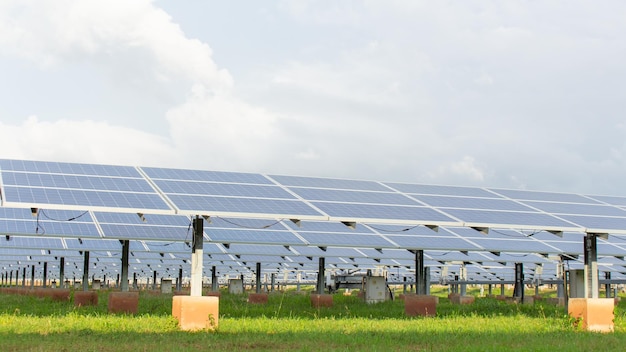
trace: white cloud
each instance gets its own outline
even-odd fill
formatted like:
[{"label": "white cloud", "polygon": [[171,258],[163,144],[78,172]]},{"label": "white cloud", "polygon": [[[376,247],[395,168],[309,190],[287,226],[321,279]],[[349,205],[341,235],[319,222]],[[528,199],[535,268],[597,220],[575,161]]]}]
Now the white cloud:
[{"label": "white cloud", "polygon": [[133,165],[150,165],[158,164],[164,160],[175,161],[176,154],[165,138],[135,130],[118,126],[112,126],[105,122],[99,122],[88,120],[79,121],[61,120],[53,122],[40,121],[36,116],[30,116],[22,124],[14,125],[0,122],[0,149],[4,158],[25,159],[31,159],[35,157],[40,160],[86,162]]}]

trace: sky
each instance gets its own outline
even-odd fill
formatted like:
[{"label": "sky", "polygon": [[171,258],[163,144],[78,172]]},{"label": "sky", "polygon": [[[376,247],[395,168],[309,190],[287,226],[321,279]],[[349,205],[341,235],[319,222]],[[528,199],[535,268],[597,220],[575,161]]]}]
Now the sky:
[{"label": "sky", "polygon": [[388,0],[384,1],[124,0],[0,0],[0,158],[186,168],[420,183],[522,189],[605,195],[626,195],[626,64],[626,2],[617,0],[471,1]]}]

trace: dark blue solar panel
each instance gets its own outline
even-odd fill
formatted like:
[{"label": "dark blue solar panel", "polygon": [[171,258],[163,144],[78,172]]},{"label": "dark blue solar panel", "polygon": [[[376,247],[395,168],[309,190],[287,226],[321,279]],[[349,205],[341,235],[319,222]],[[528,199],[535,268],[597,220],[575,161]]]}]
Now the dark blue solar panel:
[{"label": "dark blue solar panel", "polygon": [[620,206],[625,207],[626,205],[626,197],[610,196],[587,196],[594,199],[600,202],[617,206]]},{"label": "dark blue solar panel", "polygon": [[99,223],[128,224],[162,225],[188,227],[191,222],[191,217],[179,215],[168,215],[148,214],[144,214],[145,222],[135,213],[125,213],[103,212],[96,212],[95,216]]},{"label": "dark blue solar panel", "polygon": [[365,191],[354,191],[334,190],[303,188],[294,188],[289,189],[304,199],[310,201],[331,201],[351,203],[389,204],[398,205],[420,205],[418,202],[403,195],[398,193],[377,192]]},{"label": "dark blue solar panel", "polygon": [[312,204],[330,216],[340,218],[365,219],[378,219],[401,220],[423,221],[444,222],[456,222],[456,220],[450,218],[432,209],[425,207],[398,206],[384,205],[357,204],[349,203],[333,203],[313,202]]},{"label": "dark blue solar panel", "polygon": [[181,182],[183,181],[159,180],[155,180],[156,185],[165,193],[170,194],[202,194],[216,196],[237,196],[259,198],[271,198],[294,199],[293,195],[278,186],[266,185],[233,184],[223,183],[214,183],[191,181]]},{"label": "dark blue solar panel", "polygon": [[450,208],[476,209],[499,210],[522,211],[532,211],[534,210],[523,205],[513,201],[504,199],[482,198],[455,197],[439,196],[430,196],[416,195],[414,197],[428,205],[435,207]]},{"label": "dark blue solar panel", "polygon": [[183,211],[211,215],[211,212],[243,213],[264,214],[276,214],[280,216],[289,214],[300,215],[321,216],[318,212],[301,201],[246,198],[203,196],[181,195],[172,195],[168,197]]},{"label": "dark blue solar panel", "polygon": [[499,251],[520,252],[543,253],[553,253],[557,252],[552,248],[538,241],[529,238],[524,240],[517,238],[518,239],[509,238],[511,239],[493,238],[474,238],[470,240],[488,251],[501,252]]},{"label": "dark blue solar panel", "polygon": [[8,239],[3,236],[0,240],[0,247],[28,248],[39,249],[64,249],[62,242],[60,238],[32,237],[10,236]]},{"label": "dark blue solar panel", "polygon": [[318,221],[302,221],[299,227],[295,223],[288,221],[284,221],[283,223],[292,229],[300,233],[305,232],[321,232],[344,233],[354,234],[357,233],[365,233],[369,234],[374,233],[366,227],[362,225],[357,223],[354,229],[350,228],[343,224],[339,222]]},{"label": "dark blue solar panel", "polygon": [[229,243],[252,243],[281,244],[285,245],[294,244],[304,244],[304,242],[291,232],[287,231],[260,230],[248,229],[228,229],[206,228],[205,226],[205,231],[212,242]]},{"label": "dark blue solar panel", "polygon": [[260,245],[238,244],[231,244],[227,251],[228,253],[236,255],[248,254],[255,255],[277,255],[282,256],[295,254],[289,250],[281,245]]},{"label": "dark blue solar panel", "polygon": [[270,177],[279,183],[286,186],[293,187],[324,188],[346,190],[378,191],[388,192],[391,190],[377,182],[371,181],[337,179],[309,177],[289,176],[285,176],[271,175]]},{"label": "dark blue solar panel", "polygon": [[367,247],[372,248],[394,247],[394,245],[379,235],[346,234],[330,233],[300,233],[301,237],[303,238],[312,245],[324,246],[328,245],[333,246]]},{"label": "dark blue solar panel", "polygon": [[154,193],[154,189],[143,179],[135,178],[129,178],[89,176],[62,175],[54,174],[41,174],[19,173],[2,171],[2,181],[4,185],[16,186],[37,187],[60,188],[94,190],[101,190]]},{"label": "dark blue solar panel", "polygon": [[137,239],[160,240],[183,241],[190,240],[192,236],[185,227],[156,226],[150,225],[130,225],[108,224],[100,224],[105,237],[121,239]]},{"label": "dark blue solar panel", "polygon": [[480,250],[480,248],[460,238],[448,237],[409,236],[405,235],[385,235],[385,237],[397,244],[402,248],[409,249],[443,249],[466,250]]},{"label": "dark blue solar panel", "polygon": [[156,194],[142,193],[95,191],[35,188],[17,187],[13,187],[5,186],[4,196],[6,201],[12,203],[20,203],[44,205],[62,205],[117,208],[137,209],[168,210],[170,209],[160,196]]},{"label": "dark blue solar panel", "polygon": [[594,216],[562,215],[558,216],[562,218],[580,225],[581,226],[588,229],[602,229],[607,230],[622,231],[626,230],[626,217],[608,217]]},{"label": "dark blue solar panel", "polygon": [[213,228],[242,229],[256,229],[260,230],[264,229],[285,230],[285,229],[281,222],[277,220],[265,219],[236,218],[235,219],[231,218],[219,217],[215,216],[210,218],[210,222],[206,222],[204,223],[206,231],[212,231]]},{"label": "dark blue solar panel", "polygon": [[134,167],[126,166],[97,165],[93,164],[68,163],[58,162],[27,161],[25,160],[6,160],[0,159],[0,168],[2,172],[7,171],[18,171],[40,173],[53,173],[79,175],[110,176],[119,177],[141,177]]},{"label": "dark blue solar panel", "polygon": [[45,235],[49,236],[54,235],[59,236],[92,237],[100,237],[100,236],[95,225],[90,223],[70,222],[60,222],[40,221],[38,224],[36,221],[20,220],[0,220],[0,233],[9,234],[39,235],[41,236]]},{"label": "dark blue solar panel", "polygon": [[494,211],[482,210],[481,211],[465,209],[451,209],[447,208],[445,212],[467,223],[484,224],[494,224],[509,225],[513,227],[519,226],[532,227],[536,227],[540,229],[543,227],[563,227],[576,228],[577,226],[543,213],[517,212]]},{"label": "dark blue solar panel", "polygon": [[545,192],[520,190],[491,189],[492,191],[510,198],[518,200],[552,201],[556,202],[579,203],[596,204],[597,202],[581,195],[563,193]]},{"label": "dark blue solar panel", "polygon": [[96,240],[90,239],[77,239],[67,238],[65,240],[68,249],[76,250],[81,251],[90,251],[94,250],[101,251],[122,251],[122,244],[117,239],[113,240],[106,240],[100,239]]},{"label": "dark blue solar panel", "polygon": [[569,214],[592,215],[626,217],[626,210],[611,206],[602,205],[582,204],[565,203],[543,202],[538,202],[526,201],[525,204],[549,213],[560,214]]},{"label": "dark blue solar panel", "polygon": [[399,183],[384,183],[388,186],[401,192],[411,194],[437,195],[454,196],[477,197],[481,197],[494,198],[499,196],[486,190],[480,188],[452,186],[432,185],[409,184]]},{"label": "dark blue solar panel", "polygon": [[145,172],[150,178],[154,179],[186,181],[224,182],[225,183],[237,183],[265,185],[273,185],[274,183],[269,180],[264,176],[260,174],[230,172],[208,171],[197,170],[175,169],[164,168],[142,167],[141,170]]}]

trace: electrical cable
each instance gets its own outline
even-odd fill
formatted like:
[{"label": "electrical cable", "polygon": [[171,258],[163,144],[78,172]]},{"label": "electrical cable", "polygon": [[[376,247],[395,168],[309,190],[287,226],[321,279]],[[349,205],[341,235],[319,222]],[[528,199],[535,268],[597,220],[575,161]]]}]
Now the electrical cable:
[{"label": "electrical cable", "polygon": [[253,229],[264,229],[269,228],[276,225],[276,224],[280,223],[283,219],[280,219],[270,224],[259,227],[255,227],[239,224],[235,222],[219,217],[215,217],[217,218],[232,225],[242,228]]}]

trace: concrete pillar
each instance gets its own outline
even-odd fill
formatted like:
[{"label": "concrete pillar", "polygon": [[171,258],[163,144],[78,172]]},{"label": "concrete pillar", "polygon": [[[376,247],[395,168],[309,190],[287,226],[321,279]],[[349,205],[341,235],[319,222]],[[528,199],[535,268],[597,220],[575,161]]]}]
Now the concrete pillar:
[{"label": "concrete pillar", "polygon": [[203,263],[203,218],[197,216],[193,221],[193,230],[194,228],[191,260],[191,281],[190,296],[202,296],[202,285]]}]

